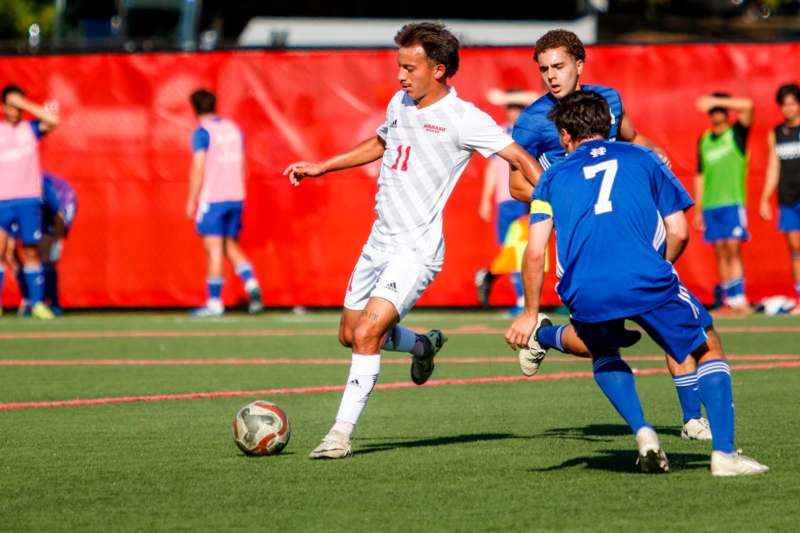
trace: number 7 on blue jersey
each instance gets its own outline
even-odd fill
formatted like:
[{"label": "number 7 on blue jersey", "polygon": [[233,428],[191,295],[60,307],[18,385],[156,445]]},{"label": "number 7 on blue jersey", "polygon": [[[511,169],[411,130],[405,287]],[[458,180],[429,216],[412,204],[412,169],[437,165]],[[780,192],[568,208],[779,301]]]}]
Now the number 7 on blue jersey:
[{"label": "number 7 on blue jersey", "polygon": [[603,173],[602,180],[597,201],[594,207],[595,214],[598,215],[613,211],[613,206],[610,197],[613,185],[618,168],[618,163],[616,159],[611,159],[597,164],[585,167],[583,169],[584,176],[587,180],[595,178],[598,174]]}]

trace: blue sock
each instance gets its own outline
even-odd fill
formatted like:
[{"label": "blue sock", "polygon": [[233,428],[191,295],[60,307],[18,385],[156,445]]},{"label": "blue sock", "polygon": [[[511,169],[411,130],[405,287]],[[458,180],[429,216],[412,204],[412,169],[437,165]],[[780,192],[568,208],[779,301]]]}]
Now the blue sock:
[{"label": "blue sock", "polygon": [[60,307],[59,303],[57,283],[57,272],[54,264],[50,262],[43,263],[44,281],[44,298],[49,301],[52,306],[56,307]]},{"label": "blue sock", "polygon": [[20,293],[23,300],[29,300],[30,298],[28,287],[25,274],[23,269],[18,269],[16,275],[16,277]]},{"label": "blue sock", "polygon": [[0,266],[0,308],[2,305],[3,283],[4,281],[5,268],[1,265]]},{"label": "blue sock", "polygon": [[27,266],[23,268],[25,281],[26,282],[29,294],[29,298],[32,306],[43,301],[44,293],[44,281],[43,270],[41,266],[31,267]]},{"label": "blue sock", "polygon": [[601,356],[593,359],[593,368],[595,381],[609,400],[631,428],[635,435],[642,427],[650,425],[644,419],[642,407],[636,390],[633,373],[627,363],[623,361],[619,355]]},{"label": "blue sock", "polygon": [[251,264],[244,262],[246,263],[242,263],[235,268],[236,272],[242,281],[245,285],[249,280],[253,278],[253,273]]},{"label": "blue sock", "polygon": [[557,326],[542,326],[537,332],[536,339],[544,348],[552,348],[566,354],[561,341],[561,337],[563,332],[567,325],[559,325]]},{"label": "blue sock", "polygon": [[687,422],[688,420],[700,418],[702,416],[701,409],[701,402],[697,380],[697,372],[693,373],[673,376],[673,381],[675,385],[680,404],[683,411],[683,423]]},{"label": "blue sock", "polygon": [[735,451],[734,441],[735,424],[731,382],[729,364],[724,360],[714,360],[699,365],[697,371],[699,390],[702,402],[706,407],[712,434],[712,445],[714,450],[729,453]]},{"label": "blue sock", "polygon": [[210,277],[207,279],[208,295],[209,300],[218,300],[221,298],[221,294],[223,282],[223,278],[219,277]]},{"label": "blue sock", "polygon": [[404,352],[411,352],[416,345],[418,336],[415,332],[399,325],[396,325],[389,333],[382,349],[389,351]]},{"label": "blue sock", "polygon": [[746,303],[745,296],[745,283],[743,278],[734,278],[722,285],[724,291],[726,302],[730,305],[741,305],[742,303]]}]

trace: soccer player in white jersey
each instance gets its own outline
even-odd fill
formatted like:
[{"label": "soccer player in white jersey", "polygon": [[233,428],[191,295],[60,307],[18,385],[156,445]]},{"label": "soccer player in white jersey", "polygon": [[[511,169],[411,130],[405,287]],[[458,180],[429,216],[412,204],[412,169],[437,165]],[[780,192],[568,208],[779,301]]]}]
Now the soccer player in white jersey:
[{"label": "soccer player in white jersey", "polygon": [[412,353],[411,378],[418,385],[424,384],[434,370],[433,358],[447,339],[438,329],[421,336],[398,325],[442,268],[444,250],[442,213],[448,198],[474,151],[486,157],[497,154],[535,183],[540,171],[539,165],[500,128],[493,119],[470,103],[460,99],[447,81],[456,73],[459,63],[459,42],[442,23],[421,22],[405,25],[394,38],[398,47],[398,79],[402,89],[389,102],[385,121],[377,130],[376,135],[346,152],[322,162],[295,162],[283,172],[296,187],[303,178],[321,176],[329,172],[355,167],[382,159],[376,202],[377,218],[348,284],[339,331],[340,344],[352,348],[352,364],[335,423],[320,445],[309,454],[312,459],[341,458],[351,455],[351,435],[378,377],[381,349]]}]

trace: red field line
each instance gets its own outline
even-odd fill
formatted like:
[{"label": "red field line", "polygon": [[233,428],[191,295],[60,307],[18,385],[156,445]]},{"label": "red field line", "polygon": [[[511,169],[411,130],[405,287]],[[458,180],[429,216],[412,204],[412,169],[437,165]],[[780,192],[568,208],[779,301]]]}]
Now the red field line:
[{"label": "red field line", "polygon": [[[132,338],[207,337],[293,337],[316,336],[335,336],[339,330],[332,328],[320,328],[316,329],[283,329],[211,330],[202,331],[194,330],[138,330],[46,332],[14,332],[0,333],[0,340],[47,339]],[[800,333],[800,326],[718,326],[717,331],[723,333]],[[505,334],[506,328],[491,327],[485,324],[475,324],[446,329],[448,334],[468,335]]]},{"label": "red field line", "polygon": [[[169,366],[192,365],[228,365],[232,366],[247,365],[281,365],[334,366],[349,365],[352,360],[345,358],[229,358],[205,359],[195,358],[187,359],[114,359],[0,359],[0,366]],[[518,363],[517,357],[443,357],[436,360],[440,364]],[[784,354],[768,354],[764,355],[728,355],[729,360],[740,361],[791,361],[800,360],[800,355]],[[625,356],[627,361],[664,361],[664,355],[653,355],[651,356]],[[409,357],[382,357],[381,362],[387,364],[409,364]],[[547,362],[586,362],[586,359],[575,357],[556,357],[547,357]]]},{"label": "red field line", "polygon": [[[0,410],[52,407],[85,406],[142,402],[222,398],[246,396],[272,396],[343,391],[344,385],[295,388],[269,389],[246,391],[229,391],[179,394],[147,395],[120,397],[50,401],[1,403]],[[427,383],[425,387],[530,381],[543,381],[594,377],[592,372],[564,372],[562,373],[544,374],[531,377],[519,376],[503,376],[479,378],[432,380]],[[796,362],[770,363],[736,365],[732,367],[733,371],[774,369],[779,368],[800,368],[800,361]],[[377,389],[404,389],[418,387],[410,381],[375,385]],[[668,372],[665,368],[635,370],[636,375],[664,374]]]}]

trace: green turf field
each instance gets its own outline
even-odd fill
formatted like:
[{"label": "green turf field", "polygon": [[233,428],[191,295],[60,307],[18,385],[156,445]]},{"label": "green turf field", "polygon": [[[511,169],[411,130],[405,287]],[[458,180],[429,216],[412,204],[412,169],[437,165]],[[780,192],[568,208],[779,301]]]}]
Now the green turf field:
[{"label": "green turf field", "polygon": [[[0,412],[0,531],[492,531],[587,530],[796,531],[800,520],[800,414],[800,366],[735,370],[736,365],[800,364],[800,317],[755,318],[717,321],[732,364],[737,420],[737,445],[773,469],[766,477],[713,479],[708,470],[709,444],[680,440],[680,410],[670,378],[662,374],[638,376],[638,389],[649,420],[659,431],[673,469],[667,476],[638,474],[634,439],[589,377],[375,390],[356,433],[352,459],[327,462],[311,462],[306,456],[328,429],[338,407],[339,391],[51,407],[3,408]],[[349,353],[335,341],[336,313],[231,315],[221,319],[191,320],[182,314],[110,314],[74,314],[48,324],[6,316],[0,319],[0,404],[311,387],[345,384]],[[420,312],[413,312],[405,323],[414,328],[439,327],[451,333],[432,380],[515,377],[520,373],[499,333],[509,322],[496,313]],[[287,410],[294,428],[288,448],[277,457],[252,458],[242,455],[231,440],[231,420],[239,406],[262,396]],[[380,384],[409,383],[408,365],[401,354],[385,353]],[[648,339],[627,352],[635,369],[664,369],[658,350]],[[591,372],[589,363],[551,352],[540,374]],[[240,364],[254,359],[285,360],[282,364]]]}]

